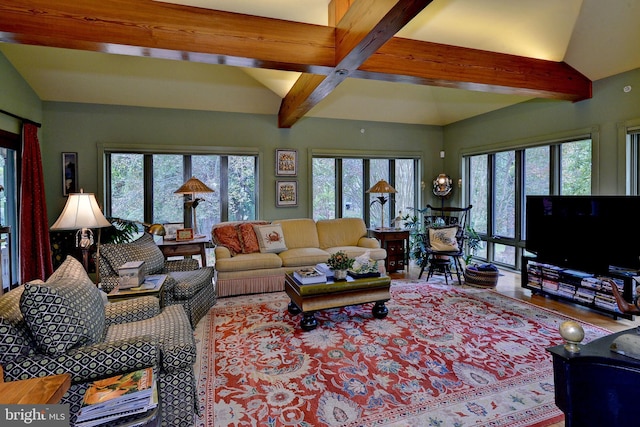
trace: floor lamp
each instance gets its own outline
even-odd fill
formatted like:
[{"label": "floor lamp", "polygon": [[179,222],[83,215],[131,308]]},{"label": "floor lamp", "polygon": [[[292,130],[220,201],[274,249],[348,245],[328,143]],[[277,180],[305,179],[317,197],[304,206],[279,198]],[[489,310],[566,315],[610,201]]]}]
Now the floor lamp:
[{"label": "floor lamp", "polygon": [[187,181],[177,190],[174,193],[178,194],[189,195],[191,196],[189,201],[185,201],[184,206],[185,210],[191,207],[192,213],[192,225],[194,237],[198,236],[196,214],[196,208],[201,201],[205,199],[195,197],[197,193],[214,193],[215,191],[196,178],[192,177]]},{"label": "floor lamp", "polygon": [[[111,226],[111,223],[105,218],[100,209],[93,193],[86,193],[82,192],[69,194],[66,204],[61,214],[54,224],[51,226],[51,230],[78,230],[76,234],[76,246],[82,250],[82,260],[85,270],[89,273],[89,250],[94,242],[94,238],[92,228],[98,228],[97,252],[96,263],[99,263],[100,232],[101,228]],[[98,264],[96,266],[96,277],[99,276]]]}]

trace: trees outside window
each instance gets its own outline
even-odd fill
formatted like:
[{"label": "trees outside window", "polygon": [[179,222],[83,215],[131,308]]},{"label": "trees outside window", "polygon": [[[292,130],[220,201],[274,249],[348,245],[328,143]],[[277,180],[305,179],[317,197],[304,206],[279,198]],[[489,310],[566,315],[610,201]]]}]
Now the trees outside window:
[{"label": "trees outside window", "polygon": [[257,155],[179,154],[153,153],[105,152],[107,168],[105,212],[108,216],[151,223],[189,223],[191,218],[185,218],[184,203],[185,197],[174,192],[193,175],[212,189],[215,193],[204,193],[196,195],[201,199],[197,209],[197,229],[202,232],[209,230],[213,224],[223,221],[256,219],[257,206],[256,199]]},{"label": "trees outside window", "polygon": [[406,215],[408,207],[420,207],[417,192],[418,160],[413,158],[361,158],[330,156],[317,156],[312,159],[313,218],[317,220],[344,217],[361,217],[369,227],[379,227],[381,222],[381,206],[370,202],[380,194],[372,194],[365,192],[378,181],[384,179],[396,189],[397,193],[392,195],[385,195],[389,200],[384,206],[384,218],[385,226],[389,226],[391,221],[402,211]]},{"label": "trees outside window", "polygon": [[467,202],[473,205],[470,224],[485,242],[484,249],[476,254],[478,258],[513,268],[519,268],[526,237],[524,233],[526,228],[525,207],[526,195],[554,194],[577,195],[591,194],[592,142],[590,137],[521,149],[477,154],[463,157],[467,173],[465,185],[468,190],[466,194]]}]

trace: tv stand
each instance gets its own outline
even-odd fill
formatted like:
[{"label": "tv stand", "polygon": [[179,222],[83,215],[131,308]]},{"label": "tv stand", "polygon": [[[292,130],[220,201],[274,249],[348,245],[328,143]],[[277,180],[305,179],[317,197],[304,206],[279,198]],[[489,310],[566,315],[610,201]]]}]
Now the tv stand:
[{"label": "tv stand", "polygon": [[571,266],[558,263],[551,263],[535,257],[523,256],[522,261],[521,286],[530,290],[534,293],[579,305],[611,315],[616,320],[619,316],[633,321],[633,315],[625,314],[620,312],[608,284],[601,282],[599,278],[607,278],[616,282],[625,300],[630,301],[635,301],[635,290],[633,274],[621,269],[609,269],[605,272],[577,270],[571,268]]}]

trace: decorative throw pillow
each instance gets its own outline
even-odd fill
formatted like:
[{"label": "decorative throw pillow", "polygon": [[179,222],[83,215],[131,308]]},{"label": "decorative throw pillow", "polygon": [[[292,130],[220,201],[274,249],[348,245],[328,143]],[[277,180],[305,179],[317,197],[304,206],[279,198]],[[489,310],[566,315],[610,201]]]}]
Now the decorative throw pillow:
[{"label": "decorative throw pillow", "polygon": [[260,248],[257,236],[251,223],[242,223],[238,225],[238,230],[240,238],[242,245],[242,253],[247,254],[258,252],[260,252]]},{"label": "decorative throw pillow", "polygon": [[278,253],[287,250],[281,225],[279,224],[267,225],[253,225],[254,230],[259,244],[261,253]]},{"label": "decorative throw pillow", "polygon": [[432,249],[436,251],[458,251],[459,249],[456,237],[458,230],[458,226],[453,227],[431,228],[429,230],[429,240]]},{"label": "decorative throw pillow", "polygon": [[21,311],[40,350],[44,353],[51,355],[58,355],[77,345],[90,341],[91,337],[87,323],[78,303],[74,299],[70,288],[47,285],[26,283],[20,304]]},{"label": "decorative throw pillow", "polygon": [[212,233],[213,243],[217,245],[224,246],[228,248],[232,255],[235,255],[242,252],[242,247],[236,226],[237,225],[231,224],[227,224],[229,225],[219,226],[214,228]]},{"label": "decorative throw pillow", "polygon": [[63,263],[46,282],[34,281],[24,285],[24,290],[20,299],[20,309],[24,318],[39,349],[44,353],[51,355],[58,355],[77,345],[102,341],[105,328],[105,308],[100,292],[91,281],[79,261],[72,257],[68,257]]}]

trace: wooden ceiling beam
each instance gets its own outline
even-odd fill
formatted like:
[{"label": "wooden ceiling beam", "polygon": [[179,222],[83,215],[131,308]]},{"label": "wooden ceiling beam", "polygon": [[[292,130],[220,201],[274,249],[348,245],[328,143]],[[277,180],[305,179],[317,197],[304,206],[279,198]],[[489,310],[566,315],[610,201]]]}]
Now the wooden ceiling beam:
[{"label": "wooden ceiling beam", "polygon": [[577,101],[591,97],[592,86],[590,81],[567,64],[393,37],[396,32],[431,2],[427,0],[332,0],[335,28],[177,5],[149,0],[14,0],[0,4],[0,41],[36,45],[236,66],[274,69],[306,73],[283,100],[279,115],[280,126],[290,127],[329,94],[347,77],[372,79]]},{"label": "wooden ceiling beam", "polygon": [[460,89],[575,101],[592,98],[592,85],[589,79],[565,63],[537,59],[440,44],[400,38],[393,38],[361,65],[357,73],[353,73],[352,77],[456,88]]},{"label": "wooden ceiling beam", "polygon": [[149,0],[14,0],[0,3],[0,41],[121,54],[196,61],[216,64],[329,74],[335,65],[335,28],[177,5]]},{"label": "wooden ceiling beam", "polygon": [[364,62],[388,41],[413,18],[432,2],[432,0],[358,0],[352,4],[337,24],[336,29],[336,64],[334,72],[323,79],[313,78],[314,82],[319,82],[313,91],[309,92],[309,77],[301,76],[282,101],[278,119],[279,127],[290,127],[294,124],[330,93]]}]

